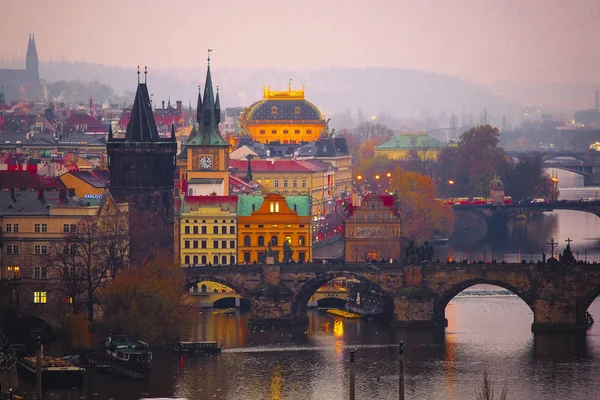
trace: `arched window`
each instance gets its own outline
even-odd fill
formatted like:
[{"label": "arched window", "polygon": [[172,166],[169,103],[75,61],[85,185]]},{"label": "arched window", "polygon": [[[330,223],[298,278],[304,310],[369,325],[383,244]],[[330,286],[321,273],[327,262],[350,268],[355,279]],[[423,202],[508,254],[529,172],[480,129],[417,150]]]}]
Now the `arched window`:
[{"label": "arched window", "polygon": [[273,235],[275,236],[272,236],[271,242],[272,246],[278,246],[278,240],[277,236]]},{"label": "arched window", "polygon": [[206,293],[207,289],[206,283],[205,285],[204,283],[201,287],[201,291],[202,293]]},{"label": "arched window", "polygon": [[180,190],[179,187],[175,187],[175,197],[179,197]]},{"label": "arched window", "polygon": [[244,235],[244,246],[250,247],[248,246],[252,245],[250,243],[250,236],[246,235],[245,237]]},{"label": "arched window", "polygon": [[264,238],[262,235],[258,237],[258,246],[263,246],[265,245]]},{"label": "arched window", "polygon": [[223,255],[221,258],[221,264],[223,265],[227,265],[227,256]]},{"label": "arched window", "polygon": [[298,106],[296,106],[295,109],[295,115],[300,115],[301,111],[300,107]]},{"label": "arched window", "polygon": [[230,263],[231,265],[235,265],[236,261],[235,263],[235,256],[231,255],[230,258]]},{"label": "arched window", "polygon": [[277,114],[277,107],[273,106],[271,110],[272,115],[273,114]]},{"label": "arched window", "polygon": [[198,264],[198,257],[199,256],[195,255],[193,257],[193,262],[194,264]]},{"label": "arched window", "polygon": [[215,264],[215,265],[219,263],[219,258],[216,254],[213,258],[213,264]]},{"label": "arched window", "polygon": [[184,263],[186,264],[190,264],[190,256],[188,255],[186,255],[184,259],[185,260]]},{"label": "arched window", "polygon": [[202,264],[207,264],[207,259],[206,255],[203,255],[201,258]]},{"label": "arched window", "polygon": [[305,246],[305,237],[303,236],[299,236],[298,242],[299,246]]}]

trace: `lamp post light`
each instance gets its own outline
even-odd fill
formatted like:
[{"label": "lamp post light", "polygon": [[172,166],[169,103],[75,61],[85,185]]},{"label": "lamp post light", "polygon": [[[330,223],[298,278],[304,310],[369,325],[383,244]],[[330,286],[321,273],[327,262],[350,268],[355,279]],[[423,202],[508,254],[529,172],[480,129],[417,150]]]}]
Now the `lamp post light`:
[{"label": "lamp post light", "polygon": [[448,180],[448,185],[450,186],[450,190],[452,199],[452,203],[454,203],[454,194],[453,190],[454,180]]},{"label": "lamp post light", "polygon": [[551,178],[552,183],[553,185],[552,190],[553,188],[553,201],[556,202],[558,201],[558,181],[559,181],[557,176],[553,175]]}]

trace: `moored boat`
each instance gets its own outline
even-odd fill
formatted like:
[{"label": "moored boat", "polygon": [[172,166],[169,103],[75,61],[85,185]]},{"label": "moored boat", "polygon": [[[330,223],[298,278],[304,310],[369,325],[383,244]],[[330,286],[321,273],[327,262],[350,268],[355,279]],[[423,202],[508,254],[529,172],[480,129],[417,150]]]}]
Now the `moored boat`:
[{"label": "moored boat", "polygon": [[[42,376],[45,382],[50,382],[54,384],[58,384],[62,383],[69,384],[80,383],[84,376],[86,371],[83,367],[78,367],[60,357],[41,357],[41,368]],[[26,374],[29,378],[35,378],[36,373],[37,357],[24,357],[17,361],[20,370]]]},{"label": "moored boat", "polygon": [[129,366],[131,368],[146,370],[152,368],[152,354],[149,350],[149,345],[143,341],[133,340],[127,336],[117,335],[110,335],[105,342],[105,350],[110,359],[114,360]]},{"label": "moored boat", "polygon": [[218,346],[217,342],[212,341],[190,342],[180,341],[175,344],[174,349],[175,352],[188,353],[213,354],[220,353],[222,349],[222,346]]},{"label": "moored boat", "polygon": [[370,285],[363,284],[353,285],[353,286],[347,300],[345,307],[347,311],[367,317],[373,317],[381,315],[387,311],[386,306],[386,300],[383,294]]}]

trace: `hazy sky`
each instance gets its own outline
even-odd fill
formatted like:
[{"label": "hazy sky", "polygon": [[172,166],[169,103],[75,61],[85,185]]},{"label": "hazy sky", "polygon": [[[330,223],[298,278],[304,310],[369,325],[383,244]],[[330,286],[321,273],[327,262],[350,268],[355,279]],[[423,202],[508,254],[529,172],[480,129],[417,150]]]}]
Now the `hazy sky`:
[{"label": "hazy sky", "polygon": [[65,57],[70,60],[84,61],[135,68],[139,64],[151,68],[204,67],[207,47],[214,48],[212,65],[234,67],[317,68],[333,66],[350,67],[382,66],[411,68],[457,75],[481,83],[503,81],[600,82],[600,0],[296,0],[141,0],[0,0],[0,54],[7,56],[24,53],[29,32],[34,32],[41,59]]}]

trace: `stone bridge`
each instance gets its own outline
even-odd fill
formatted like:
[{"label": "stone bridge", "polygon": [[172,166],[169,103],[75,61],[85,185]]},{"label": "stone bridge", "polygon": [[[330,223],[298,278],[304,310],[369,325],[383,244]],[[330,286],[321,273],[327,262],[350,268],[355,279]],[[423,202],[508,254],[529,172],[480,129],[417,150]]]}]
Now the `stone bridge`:
[{"label": "stone bridge", "polygon": [[481,217],[487,223],[488,236],[501,237],[505,237],[507,233],[507,227],[508,221],[520,215],[524,214],[557,210],[572,210],[585,212],[600,216],[600,201],[585,202],[575,201],[560,201],[551,203],[529,204],[520,205],[516,204],[506,205],[454,205],[453,209],[456,215],[465,214],[472,214]]},{"label": "stone bridge", "polygon": [[[579,174],[584,177],[584,186],[595,186],[600,185],[600,152],[594,151],[549,151],[545,152],[541,151],[507,151],[507,155],[518,159],[527,156],[541,156],[546,168],[555,168]],[[563,158],[568,157],[574,160],[554,160],[559,157]]]},{"label": "stone bridge", "polygon": [[518,264],[463,264],[449,263],[413,265],[350,263],[346,264],[313,264],[213,267],[186,267],[186,285],[190,287],[201,281],[208,280],[222,283],[236,290],[241,296],[249,301],[251,306],[251,323],[261,325],[304,323],[307,319],[307,303],[315,291],[329,280],[340,277],[357,279],[373,283],[387,296],[392,314],[392,326],[425,327],[446,326],[445,309],[448,303],[463,290],[475,284],[493,284],[509,290],[521,298],[532,310],[534,318],[532,326],[533,331],[577,330],[586,328],[586,312],[591,303],[600,293],[600,266],[586,265],[561,266]]},{"label": "stone bridge", "polygon": [[505,151],[506,155],[512,157],[519,159],[525,157],[535,157],[540,156],[544,162],[557,158],[572,158],[585,163],[600,163],[600,152],[594,151]]}]

